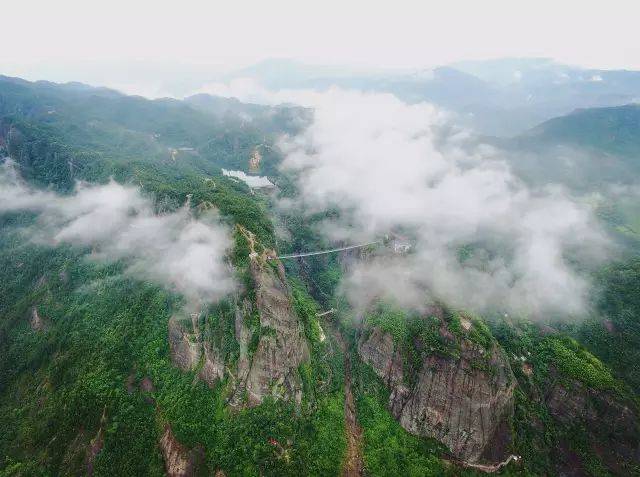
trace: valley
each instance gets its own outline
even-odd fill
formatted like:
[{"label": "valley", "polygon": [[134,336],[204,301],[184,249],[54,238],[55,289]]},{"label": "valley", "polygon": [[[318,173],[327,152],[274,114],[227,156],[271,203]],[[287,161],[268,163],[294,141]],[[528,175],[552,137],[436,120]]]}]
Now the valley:
[{"label": "valley", "polygon": [[[342,149],[322,110],[292,105],[264,106],[201,94],[184,99],[147,100],[104,88],[0,78],[0,475],[115,475],[224,476],[247,475],[443,476],[508,475],[636,475],[640,470],[640,324],[638,196],[633,194],[639,127],[634,107],[593,108],[553,119],[508,140],[453,136],[438,122],[430,130],[421,123],[432,111],[373,97],[397,113],[398,123],[384,119],[372,129],[371,149]],[[384,159],[427,150],[436,166],[379,163],[378,150]],[[579,175],[553,162],[552,149],[579,148]],[[581,290],[589,283],[582,306],[569,307],[565,282]],[[581,254],[591,244],[597,251],[611,246],[615,252],[599,262]],[[352,152],[355,164],[345,164],[343,177],[322,175],[344,161],[344,150]],[[483,153],[490,146],[511,158],[506,166]],[[556,196],[534,186],[560,181],[564,188]],[[360,106],[361,98],[342,93],[337,103]],[[559,228],[563,233],[557,249],[547,245]],[[509,207],[492,202],[503,193],[503,182]],[[356,143],[362,128],[356,128],[344,143]],[[571,204],[554,214],[553,203]],[[569,201],[583,193],[595,200]],[[602,159],[612,166],[599,174]]]}]

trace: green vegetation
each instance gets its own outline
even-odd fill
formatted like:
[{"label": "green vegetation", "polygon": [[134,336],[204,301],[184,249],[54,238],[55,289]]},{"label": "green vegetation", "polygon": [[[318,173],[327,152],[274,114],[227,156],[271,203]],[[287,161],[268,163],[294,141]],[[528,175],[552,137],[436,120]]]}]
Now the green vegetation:
[{"label": "green vegetation", "polygon": [[384,332],[391,334],[395,343],[401,345],[407,342],[409,338],[409,327],[408,322],[409,314],[404,310],[396,305],[387,304],[382,302],[377,305],[375,309],[370,312],[366,315],[365,322],[372,327],[378,327]]},{"label": "green vegetation", "polygon": [[[369,328],[376,327],[392,336],[395,344],[402,350],[404,358],[404,374],[409,383],[413,382],[426,357],[433,354],[448,358],[458,359],[460,355],[461,340],[467,340],[480,346],[488,352],[492,349],[494,341],[491,332],[485,323],[480,318],[464,313],[444,308],[444,321],[434,316],[424,316],[414,312],[410,313],[395,305],[381,302],[365,316],[365,322]],[[486,353],[485,358],[473,364],[478,368],[490,373],[494,372],[488,361],[490,354]],[[469,329],[464,329],[462,323],[463,319],[469,322]]]},{"label": "green vegetation", "polygon": [[[599,450],[601,443],[613,438],[610,434],[611,428],[607,422],[596,428],[590,427],[584,421],[575,419],[568,422],[564,416],[553,416],[547,402],[539,397],[548,395],[555,386],[562,386],[569,393],[568,400],[575,394],[579,404],[583,392],[588,396],[586,406],[592,401],[596,412],[600,412],[601,403],[609,399],[617,399],[632,405],[630,392],[624,384],[613,377],[607,367],[572,338],[560,333],[544,335],[540,333],[539,327],[531,322],[519,321],[509,324],[503,321],[491,322],[493,334],[512,358],[511,363],[518,385],[514,392],[515,398],[512,452],[522,456],[526,470],[534,475],[542,475],[556,472],[560,465],[569,468],[579,465],[589,475],[597,476],[610,474]],[[575,455],[575,461],[565,461],[567,455]]]},{"label": "green vegetation", "polygon": [[364,447],[363,452],[364,462],[367,475],[378,476],[408,475],[415,476],[437,476],[445,474],[445,466],[439,457],[445,448],[434,440],[417,437],[404,430],[390,414],[386,407],[389,397],[389,392],[369,365],[355,360],[353,379],[358,418],[363,430]]},{"label": "green vegetation", "polygon": [[[96,435],[103,410],[106,416],[105,445],[95,461],[95,475],[161,475],[163,467],[157,444],[165,422],[170,422],[177,439],[187,447],[204,446],[208,468],[222,468],[231,475],[301,475],[337,474],[344,448],[341,367],[317,353],[329,353],[319,340],[313,340],[312,368],[307,375],[309,406],[297,411],[292,403],[268,402],[256,408],[233,413],[224,404],[225,381],[215,391],[174,367],[168,357],[167,322],[179,301],[154,286],[123,278],[118,267],[85,263],[77,253],[67,249],[43,249],[20,245],[18,238],[4,230],[3,267],[0,287],[3,342],[0,365],[2,388],[0,447],[0,468],[36,465],[44,474],[58,473],[67,466],[66,456],[74,455],[74,446],[84,445]],[[232,337],[232,317],[228,302],[212,307],[206,318],[217,325],[211,339],[230,355],[237,355],[237,344]],[[148,376],[156,388],[151,394],[158,407],[147,401],[140,390],[127,391],[126,381],[133,372],[135,383]],[[31,331],[28,320],[31,304],[35,304],[49,326],[46,332]],[[297,308],[314,308],[300,291],[296,295]],[[75,460],[79,474],[85,457]],[[285,450],[268,442],[274,438]],[[334,383],[327,389],[328,375]]]},{"label": "green vegetation", "polygon": [[[390,334],[403,356],[405,384],[411,386],[428,356],[458,359],[463,344],[491,352],[498,341],[508,357],[517,380],[511,451],[523,457],[522,475],[554,475],[561,446],[574,453],[590,475],[607,475],[605,463],[593,449],[608,444],[611,437],[586,428],[582,422],[567,427],[553,417],[544,399],[552,385],[580,386],[632,406],[640,389],[640,260],[629,258],[598,273],[593,315],[577,323],[557,325],[558,334],[526,321],[485,320],[462,311],[444,308],[442,317],[410,312],[399,304],[382,302],[366,314],[361,331],[345,320],[332,324],[334,317],[318,318],[316,313],[334,306],[338,320],[351,312],[337,293],[343,266],[339,256],[323,256],[285,263],[294,306],[308,344],[311,359],[298,368],[304,391],[301,405],[268,398],[257,407],[232,409],[228,402],[240,353],[235,326],[237,296],[212,305],[199,316],[203,339],[217,348],[226,366],[225,377],[210,388],[197,377],[197,370],[183,373],[171,363],[168,340],[168,320],[182,309],[184,299],[153,284],[128,277],[125,263],[100,263],[87,260],[85,250],[63,246],[48,248],[27,241],[19,230],[34,223],[30,213],[2,213],[0,217],[0,475],[85,475],[87,450],[100,434],[104,444],[93,463],[94,475],[164,475],[164,464],[158,442],[168,424],[182,446],[202,451],[204,475],[221,469],[228,475],[338,475],[347,444],[344,427],[345,381],[344,356],[336,329],[348,336],[357,416],[363,431],[363,457],[367,475],[472,475],[442,461],[446,449],[438,442],[408,434],[388,412],[389,391],[369,366],[359,361],[354,335],[377,327]],[[195,215],[217,211],[234,232],[234,246],[228,257],[243,288],[239,296],[255,304],[254,284],[248,269],[249,243],[237,224],[256,235],[258,251],[277,247],[282,252],[323,248],[325,244],[313,227],[340,213],[333,209],[308,217],[295,210],[274,212],[270,199],[221,174],[221,167],[248,170],[248,158],[258,149],[261,155],[260,172],[275,175],[285,197],[296,192],[290,177],[278,176],[279,152],[271,146],[278,133],[295,131],[302,110],[266,107],[205,98],[150,101],[77,85],[33,84],[0,77],[0,153],[11,155],[29,183],[68,195],[77,180],[103,183],[111,178],[141,187],[162,213],[189,203]],[[601,219],[633,241],[638,205],[602,203],[598,210]],[[261,326],[256,306],[244,319],[252,334],[248,347],[249,356],[256,350],[261,336],[277,336],[273,328]],[[471,366],[491,374],[491,353],[484,352]],[[460,261],[472,258],[475,244],[459,248]],[[274,224],[284,230],[285,239],[276,236]],[[254,121],[241,121],[242,114],[253,114]],[[633,144],[633,135],[624,133],[625,143]],[[36,311],[42,322],[32,322]]]},{"label": "green vegetation", "polygon": [[[16,229],[31,223],[33,217],[27,213],[0,215],[0,417],[0,472],[7,475],[85,475],[87,448],[100,431],[105,444],[94,460],[94,475],[163,475],[164,465],[157,442],[169,423],[177,440],[188,448],[202,448],[206,469],[222,469],[229,475],[337,475],[345,448],[343,425],[342,361],[329,337],[323,342],[315,314],[316,305],[300,285],[295,287],[295,303],[311,345],[311,362],[302,373],[306,389],[304,406],[269,400],[254,408],[233,411],[226,404],[230,378],[226,378],[211,390],[191,372],[181,372],[170,362],[167,332],[169,318],[182,307],[182,299],[148,283],[133,280],[122,274],[125,264],[100,264],[85,260],[84,251],[66,247],[44,248],[25,242]],[[175,101],[148,101],[111,92],[14,83],[3,78],[0,82],[0,128],[8,153],[17,161],[26,180],[67,194],[77,178],[100,183],[110,178],[142,186],[161,212],[179,207],[189,198],[196,214],[215,207],[231,225],[239,224],[252,231],[263,246],[274,245],[273,227],[265,204],[244,185],[222,176],[219,168],[230,161],[247,161],[243,151],[230,144],[215,143],[216,158],[210,150],[221,121]],[[233,304],[223,300],[201,316],[205,337],[219,348],[228,366],[234,366],[240,350],[235,337]],[[247,245],[238,233],[231,258],[248,286]],[[232,122],[223,125],[228,137],[240,136],[248,148],[259,135],[241,128],[228,130]],[[171,159],[167,147],[193,146],[197,151]],[[35,307],[43,321],[43,330],[32,330],[29,321]],[[140,383],[146,379],[154,385],[151,391],[143,390]]]},{"label": "green vegetation", "polygon": [[637,395],[640,391],[640,286],[640,259],[635,258],[626,262],[610,265],[597,276],[601,291],[597,297],[596,306],[599,314],[568,330],[576,337],[576,338],[610,367],[616,375],[629,384]]},{"label": "green vegetation", "polygon": [[365,467],[368,475],[377,476],[395,476],[399,475],[416,476],[439,476],[444,474],[444,467],[439,455],[442,450],[434,443],[407,433],[390,414],[383,404],[375,396],[363,396],[358,402],[358,415],[364,431],[364,455]]},{"label": "green vegetation", "polygon": [[583,348],[574,340],[568,337],[554,337],[546,337],[539,345],[539,354],[541,359],[549,365],[556,367],[564,375],[575,379],[590,387],[598,389],[617,389],[617,384],[610,372],[597,358]]}]

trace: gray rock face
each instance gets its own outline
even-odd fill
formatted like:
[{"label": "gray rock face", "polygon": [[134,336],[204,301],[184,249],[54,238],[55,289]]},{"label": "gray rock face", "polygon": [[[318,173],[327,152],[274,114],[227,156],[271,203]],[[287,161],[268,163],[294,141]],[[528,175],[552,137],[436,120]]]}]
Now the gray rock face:
[{"label": "gray rock face", "polygon": [[[293,308],[291,301],[291,294],[286,282],[282,265],[276,271],[258,259],[252,259],[250,266],[250,272],[254,282],[256,298],[256,307],[259,314],[261,331],[257,347],[246,366],[247,371],[246,379],[241,387],[246,391],[249,406],[260,404],[267,395],[288,399],[293,399],[299,403],[302,397],[302,386],[298,371],[298,366],[309,359],[309,352],[302,326]],[[243,323],[236,322],[236,331],[239,342],[246,337],[246,328]],[[241,362],[243,352],[241,343]]]},{"label": "gray rock face", "polygon": [[195,449],[191,450],[182,445],[175,437],[170,426],[166,424],[165,430],[159,442],[159,445],[164,459],[166,475],[170,477],[189,477],[198,474],[198,470],[203,460],[202,449]]},{"label": "gray rock face", "polygon": [[186,330],[184,324],[176,317],[172,317],[169,321],[169,340],[172,362],[183,371],[199,370],[197,376],[210,386],[212,386],[224,376],[224,363],[218,350],[210,343],[202,340],[196,317],[192,317],[193,332],[191,333]]},{"label": "gray rock face", "polygon": [[[237,300],[235,307],[235,337],[239,345],[239,354],[235,370],[229,370],[231,395],[229,401],[232,406],[248,405],[253,406],[261,403],[266,396],[294,400],[300,404],[302,397],[302,384],[297,368],[309,358],[308,346],[302,325],[293,308],[291,294],[286,281],[282,265],[276,270],[257,254],[252,256],[249,268],[255,292],[255,305],[247,298]],[[198,318],[195,314],[192,318],[192,332],[187,331],[186,322],[174,317],[169,321],[169,341],[173,363],[184,371],[198,371],[198,377],[211,386],[223,378],[227,367],[234,368],[225,362],[217,348],[203,337],[198,325]],[[249,329],[249,319],[256,311],[259,316],[260,329]],[[255,350],[251,353],[250,344],[254,339],[254,332],[259,334]]]},{"label": "gray rock face", "polygon": [[359,353],[363,360],[372,366],[376,372],[385,382],[390,387],[402,386],[403,374],[403,367],[402,354],[400,350],[395,348],[393,338],[389,333],[385,333],[378,328],[374,328],[368,338],[359,344]]},{"label": "gray rock face", "polygon": [[48,327],[48,324],[44,318],[40,315],[36,306],[32,306],[29,322],[30,326],[33,331],[39,332],[46,331]]},{"label": "gray rock face", "polygon": [[634,404],[625,400],[612,391],[589,388],[574,379],[557,379],[557,372],[551,369],[551,379],[545,397],[545,403],[552,417],[568,428],[577,424],[581,426],[588,435],[590,441],[594,443],[607,443],[607,445],[595,445],[593,450],[611,470],[620,475],[628,475],[630,469],[640,461],[640,418]]},{"label": "gray rock face", "polygon": [[436,438],[448,446],[456,457],[473,463],[486,458],[497,459],[504,457],[504,443],[510,441],[509,427],[503,424],[509,421],[513,413],[513,393],[516,382],[505,356],[496,344],[488,351],[466,339],[459,339],[459,358],[446,357],[433,353],[425,357],[412,385],[407,384],[403,378],[403,350],[397,349],[390,334],[374,328],[369,336],[359,344],[359,353],[364,362],[369,363],[391,389],[389,406],[393,415],[406,430],[414,434]]}]

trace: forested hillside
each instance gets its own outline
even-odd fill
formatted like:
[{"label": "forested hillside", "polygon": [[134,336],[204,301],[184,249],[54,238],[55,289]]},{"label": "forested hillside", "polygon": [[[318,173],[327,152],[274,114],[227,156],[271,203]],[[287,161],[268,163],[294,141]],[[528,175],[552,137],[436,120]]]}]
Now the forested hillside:
[{"label": "forested hillside", "polygon": [[[316,226],[342,212],[332,209],[303,213],[301,203],[282,207],[280,201],[296,197],[295,173],[278,168],[283,158],[276,142],[305,128],[313,114],[304,108],[258,106],[202,95],[179,100],[150,100],[77,84],[35,83],[0,77],[0,151],[4,182],[50,199],[52,205],[77,197],[83,189],[114,183],[135,189],[152,213],[134,204],[123,215],[148,219],[184,213],[188,223],[213,223],[231,237],[222,263],[236,286],[222,298],[204,297],[194,305],[179,283],[169,285],[143,270],[133,273],[127,255],[104,259],[107,242],[78,244],[42,239],[33,231],[48,224],[39,209],[0,203],[0,476],[99,475],[372,475],[480,475],[486,471],[509,475],[638,475],[640,471],[640,323],[640,274],[633,199],[626,199],[624,212],[613,209],[611,195],[600,204],[600,221],[614,237],[621,253],[591,274],[597,286],[586,316],[508,316],[500,310],[481,316],[434,299],[417,310],[391,300],[379,300],[362,311],[343,298],[340,279],[356,264],[395,253],[393,237],[367,248],[288,261],[273,259],[280,254],[331,247]],[[583,147],[606,146],[611,153],[631,158],[636,122],[624,127],[608,117],[564,127],[562,118],[538,129]],[[275,188],[255,188],[222,173],[225,168],[268,177]],[[460,262],[472,258],[479,244],[463,244],[458,252]]]}]

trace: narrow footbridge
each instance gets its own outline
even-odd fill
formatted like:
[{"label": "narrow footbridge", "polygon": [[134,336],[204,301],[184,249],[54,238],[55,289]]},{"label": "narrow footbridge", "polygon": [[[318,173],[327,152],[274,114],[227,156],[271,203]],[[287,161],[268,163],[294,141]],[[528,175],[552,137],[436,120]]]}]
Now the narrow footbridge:
[{"label": "narrow footbridge", "polygon": [[269,257],[268,260],[283,259],[288,259],[313,256],[326,254],[344,251],[348,250],[361,248],[382,243],[382,241],[375,241],[371,242],[348,246],[344,247],[325,250],[319,251],[291,254],[283,255],[275,257]]}]

